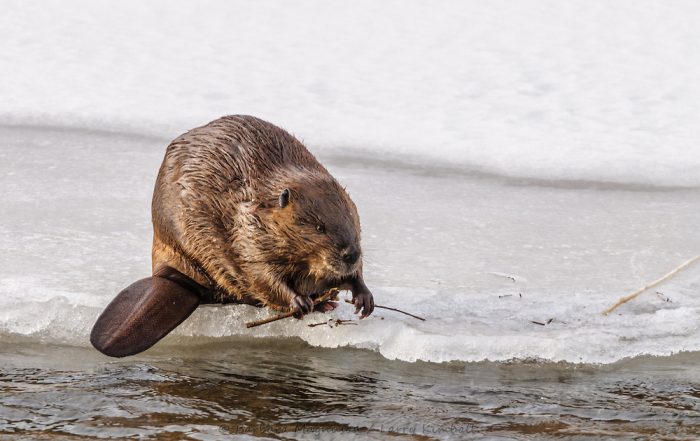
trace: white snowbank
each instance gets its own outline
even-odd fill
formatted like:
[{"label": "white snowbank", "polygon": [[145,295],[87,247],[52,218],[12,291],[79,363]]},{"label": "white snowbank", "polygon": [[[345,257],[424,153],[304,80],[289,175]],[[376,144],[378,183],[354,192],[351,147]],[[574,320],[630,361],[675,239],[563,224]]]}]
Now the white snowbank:
[{"label": "white snowbank", "polygon": [[700,125],[696,124],[700,108],[700,26],[700,3],[689,1],[659,2],[558,1],[484,2],[362,1],[346,2],[138,1],[105,2],[20,0],[5,2],[0,20],[0,120],[9,123],[57,124],[133,130],[171,137],[221,115],[235,113],[255,114],[288,128],[317,149],[370,150],[395,158],[422,158],[498,174],[549,179],[608,181],[670,186],[700,186]]}]

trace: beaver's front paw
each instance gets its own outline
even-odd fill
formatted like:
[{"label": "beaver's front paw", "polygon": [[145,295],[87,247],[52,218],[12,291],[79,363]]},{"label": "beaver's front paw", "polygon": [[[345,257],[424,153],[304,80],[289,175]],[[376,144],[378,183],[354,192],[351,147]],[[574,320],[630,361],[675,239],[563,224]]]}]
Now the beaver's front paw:
[{"label": "beaver's front paw", "polygon": [[353,303],[356,307],[355,314],[356,314],[362,310],[362,314],[360,318],[364,318],[368,316],[373,312],[374,306],[374,302],[372,293],[368,290],[364,290],[359,293],[353,297]]},{"label": "beaver's front paw", "polygon": [[299,319],[303,318],[304,314],[310,313],[313,309],[314,305],[312,301],[309,296],[305,295],[297,294],[290,303],[290,309],[296,312],[294,316]]}]

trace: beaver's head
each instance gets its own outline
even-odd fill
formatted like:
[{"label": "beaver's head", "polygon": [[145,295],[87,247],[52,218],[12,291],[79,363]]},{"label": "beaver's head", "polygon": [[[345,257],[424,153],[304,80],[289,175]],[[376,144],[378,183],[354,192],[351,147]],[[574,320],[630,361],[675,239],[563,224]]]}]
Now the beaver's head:
[{"label": "beaver's head", "polygon": [[277,266],[288,278],[291,285],[302,286],[319,286],[319,282],[330,284],[357,273],[361,266],[360,225],[357,209],[345,190],[330,175],[314,172],[293,173],[271,188],[270,195],[258,204],[256,215],[260,223],[261,243],[269,263]]}]

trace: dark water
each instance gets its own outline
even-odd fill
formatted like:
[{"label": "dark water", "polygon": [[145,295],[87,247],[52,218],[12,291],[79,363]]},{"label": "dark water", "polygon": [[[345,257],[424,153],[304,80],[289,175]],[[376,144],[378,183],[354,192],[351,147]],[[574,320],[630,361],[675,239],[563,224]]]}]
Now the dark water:
[{"label": "dark water", "polygon": [[633,439],[697,439],[700,435],[700,354],[683,354],[668,358],[640,358],[603,366],[526,363],[409,363],[386,360],[374,352],[356,349],[324,349],[311,347],[295,339],[229,339],[183,346],[166,345],[125,361],[109,359],[88,348],[51,346],[21,340],[0,344],[0,439],[83,439],[100,438],[187,439],[200,440],[265,438],[278,439],[587,439],[608,438]]}]

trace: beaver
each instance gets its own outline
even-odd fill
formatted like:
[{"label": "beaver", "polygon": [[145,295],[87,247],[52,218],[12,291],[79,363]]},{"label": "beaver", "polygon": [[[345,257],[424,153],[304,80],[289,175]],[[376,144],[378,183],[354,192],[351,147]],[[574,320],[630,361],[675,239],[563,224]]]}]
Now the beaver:
[{"label": "beaver", "polygon": [[[299,319],[314,309],[313,297],[331,288],[351,290],[356,313],[361,312],[361,318],[369,316],[374,308],[373,296],[363,280],[360,219],[355,205],[346,191],[317,160],[298,139],[275,125],[251,116],[235,115],[220,118],[180,136],[170,143],[159,171],[152,201],[153,240],[152,253],[152,277],[139,280],[121,292],[104,311],[93,328],[90,341],[100,351],[111,356],[133,355],[150,347],[190,315],[200,303],[242,303],[285,311],[296,311]],[[332,309],[332,305],[324,304],[320,310]]]}]

